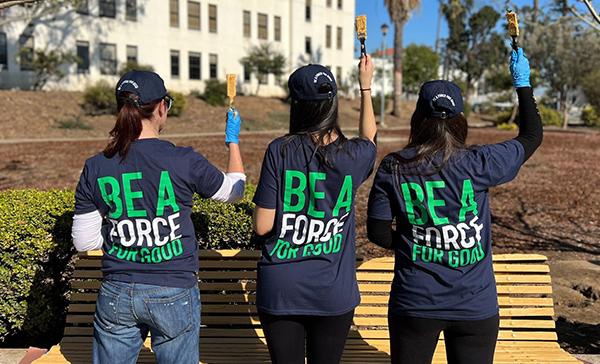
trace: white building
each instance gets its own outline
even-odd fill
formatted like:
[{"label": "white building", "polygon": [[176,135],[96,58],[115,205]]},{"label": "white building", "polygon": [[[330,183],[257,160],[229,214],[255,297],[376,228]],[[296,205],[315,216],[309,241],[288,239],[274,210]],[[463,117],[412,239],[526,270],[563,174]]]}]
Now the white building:
[{"label": "white building", "polygon": [[[70,51],[84,61],[67,67],[67,76],[58,83],[47,85],[49,89],[79,90],[101,78],[116,83],[118,69],[128,61],[151,65],[164,79],[169,89],[184,92],[203,89],[204,80],[217,78],[223,80],[228,72],[238,74],[239,92],[253,93],[258,85],[257,77],[244,71],[240,61],[252,46],[267,42],[287,58],[287,75],[299,66],[309,63],[319,63],[329,66],[339,79],[354,69],[354,18],[355,0],[85,0],[80,9],[67,9],[28,27],[26,22],[10,22],[0,28],[0,88],[30,88],[34,78],[24,59],[35,50],[51,50]],[[282,81],[271,75],[261,85],[259,94],[264,96],[281,94],[283,90],[279,85]],[[12,7],[0,15],[4,19],[23,11],[22,7]],[[19,62],[19,52],[26,56]]]}]

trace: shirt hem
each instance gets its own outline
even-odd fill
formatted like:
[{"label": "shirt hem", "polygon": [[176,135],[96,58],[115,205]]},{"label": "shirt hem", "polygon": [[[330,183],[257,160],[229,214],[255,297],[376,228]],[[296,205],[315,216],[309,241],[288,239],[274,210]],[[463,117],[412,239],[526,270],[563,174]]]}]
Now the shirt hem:
[{"label": "shirt hem", "polygon": [[477,315],[469,315],[465,314],[457,315],[449,315],[432,313],[430,314],[421,312],[401,311],[395,310],[390,308],[390,311],[393,315],[418,318],[433,319],[443,320],[460,321],[474,321],[487,319],[495,316],[500,314],[498,309],[492,312],[487,312],[483,314]]},{"label": "shirt hem", "polygon": [[257,311],[265,313],[270,315],[279,316],[294,316],[298,315],[323,316],[337,316],[345,314],[353,310],[358,306],[360,302],[351,306],[338,311],[327,311],[299,310],[273,310],[258,306],[257,307]]}]

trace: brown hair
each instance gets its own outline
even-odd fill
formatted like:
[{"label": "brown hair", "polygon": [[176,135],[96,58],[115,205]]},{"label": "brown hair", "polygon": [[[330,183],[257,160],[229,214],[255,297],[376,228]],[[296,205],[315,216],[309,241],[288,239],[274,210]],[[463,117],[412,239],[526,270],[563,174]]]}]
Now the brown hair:
[{"label": "brown hair", "polygon": [[[468,133],[468,126],[466,118],[462,113],[452,118],[447,119],[433,118],[428,118],[417,110],[413,114],[411,120],[411,128],[409,141],[405,149],[414,148],[416,152],[414,156],[410,158],[404,158],[398,153],[393,154],[400,165],[400,168],[405,167],[412,170],[424,170],[420,166],[425,163],[430,164],[434,169],[425,174],[434,174],[440,171],[448,162],[453,155],[458,151],[466,149],[466,141]],[[436,163],[437,158],[441,153],[441,162]]]},{"label": "brown hair", "polygon": [[155,109],[161,101],[160,99],[143,105],[139,104],[139,98],[136,94],[129,92],[123,92],[117,99],[117,117],[115,125],[109,134],[111,138],[103,153],[107,158],[111,158],[118,154],[123,161],[126,157],[131,143],[138,138],[142,130],[142,120],[151,118]]}]

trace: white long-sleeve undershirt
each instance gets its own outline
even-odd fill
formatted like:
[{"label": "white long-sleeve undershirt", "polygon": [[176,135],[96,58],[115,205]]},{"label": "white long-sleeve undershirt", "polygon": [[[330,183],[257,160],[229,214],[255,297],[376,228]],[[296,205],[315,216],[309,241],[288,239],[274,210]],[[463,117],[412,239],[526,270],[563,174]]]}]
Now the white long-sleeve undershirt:
[{"label": "white long-sleeve undershirt", "polygon": [[[76,214],[73,219],[72,233],[73,243],[75,247],[78,251],[87,251],[101,249],[104,239],[102,235],[102,228],[103,218],[99,211],[96,210],[91,212],[82,214]],[[224,173],[224,179],[222,184],[218,191],[210,198],[214,200],[227,203],[233,203],[238,201],[243,198],[245,189],[246,174],[242,173]]]}]

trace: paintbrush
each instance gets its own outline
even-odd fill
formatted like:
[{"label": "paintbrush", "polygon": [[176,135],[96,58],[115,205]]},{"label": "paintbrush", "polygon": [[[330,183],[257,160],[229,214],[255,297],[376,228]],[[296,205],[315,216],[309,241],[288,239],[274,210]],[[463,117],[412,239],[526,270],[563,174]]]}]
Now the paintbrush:
[{"label": "paintbrush", "polygon": [[357,37],[360,42],[361,46],[361,54],[365,56],[367,55],[366,50],[365,43],[367,36],[367,19],[366,15],[361,15],[356,17],[355,25],[356,29]]},{"label": "paintbrush", "polygon": [[[236,74],[228,74],[226,75],[227,81],[227,96],[229,99],[229,107],[233,109],[233,105],[236,94]],[[234,113],[238,113],[236,112],[234,108]]]},{"label": "paintbrush", "polygon": [[516,52],[518,49],[518,43],[519,29],[518,18],[516,13],[508,9],[507,8],[506,17],[508,24],[508,32],[512,39],[512,47]]}]

